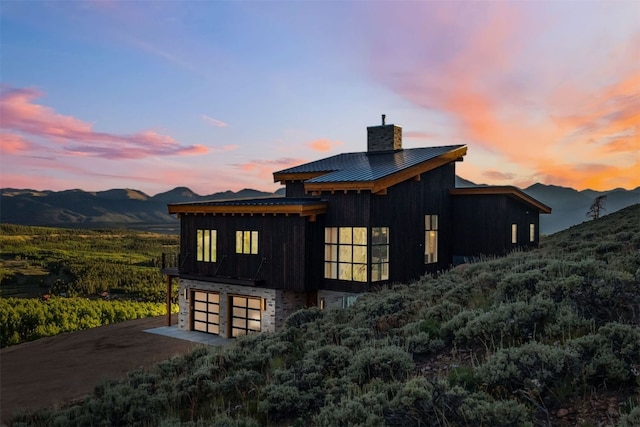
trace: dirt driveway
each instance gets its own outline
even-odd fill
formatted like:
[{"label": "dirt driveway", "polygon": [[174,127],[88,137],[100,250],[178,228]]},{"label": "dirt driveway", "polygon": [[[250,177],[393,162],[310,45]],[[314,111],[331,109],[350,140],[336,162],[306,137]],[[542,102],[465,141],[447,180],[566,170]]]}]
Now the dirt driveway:
[{"label": "dirt driveway", "polygon": [[144,330],[166,325],[166,318],[161,316],[129,321],[97,328],[40,339],[35,341],[0,349],[0,424],[8,424],[11,414],[18,410],[28,408],[42,408],[65,402],[79,399],[93,392],[94,388],[101,380],[123,378],[127,372],[140,367],[151,365],[177,355],[185,354],[201,344],[144,332]]}]

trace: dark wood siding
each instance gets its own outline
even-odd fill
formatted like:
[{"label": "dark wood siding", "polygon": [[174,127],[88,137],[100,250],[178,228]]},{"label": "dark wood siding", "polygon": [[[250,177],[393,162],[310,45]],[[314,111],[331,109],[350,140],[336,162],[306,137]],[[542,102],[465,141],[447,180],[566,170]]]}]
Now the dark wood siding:
[{"label": "dark wood siding", "polygon": [[[312,279],[317,276],[317,263],[312,260],[317,256],[318,234],[317,225],[305,218],[295,216],[251,215],[181,215],[181,257],[180,276],[201,276],[203,280],[214,280],[214,273],[216,277],[247,280],[261,280],[266,287],[297,291],[317,289],[318,283]],[[217,229],[217,262],[198,262],[195,257],[197,229]],[[258,231],[258,254],[235,254],[235,237],[238,230]]]},{"label": "dark wood siding", "polygon": [[286,181],[285,196],[288,197],[306,197],[304,186],[304,182],[300,181]]},{"label": "dark wood siding", "polygon": [[[390,281],[407,282],[418,278],[427,272],[445,268],[452,263],[452,254],[449,243],[452,238],[452,225],[451,221],[452,207],[449,191],[455,184],[455,164],[452,163],[422,174],[419,180],[408,180],[389,188],[386,195],[372,196],[371,211],[371,226],[388,226],[390,235]],[[438,239],[438,264],[424,264],[424,218],[426,214],[438,215],[439,222]]]},{"label": "dark wood siding", "polygon": [[[539,212],[534,208],[518,201],[506,195],[453,195],[454,221],[455,225],[454,229],[453,250],[455,262],[462,262],[465,258],[483,255],[503,255],[516,248],[537,247],[539,240]],[[535,237],[534,242],[529,242],[529,224],[535,224]],[[512,224],[517,224],[517,243],[513,244],[511,230]]]}]

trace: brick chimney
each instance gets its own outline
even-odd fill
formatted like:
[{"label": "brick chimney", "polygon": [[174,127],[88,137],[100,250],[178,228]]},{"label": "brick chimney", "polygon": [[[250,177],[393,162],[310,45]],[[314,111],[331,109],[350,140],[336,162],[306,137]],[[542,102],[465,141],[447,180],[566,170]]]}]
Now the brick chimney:
[{"label": "brick chimney", "polygon": [[368,152],[378,152],[400,150],[402,149],[402,128],[392,124],[388,125],[384,123],[386,117],[383,113],[382,118],[382,125],[367,127]]}]

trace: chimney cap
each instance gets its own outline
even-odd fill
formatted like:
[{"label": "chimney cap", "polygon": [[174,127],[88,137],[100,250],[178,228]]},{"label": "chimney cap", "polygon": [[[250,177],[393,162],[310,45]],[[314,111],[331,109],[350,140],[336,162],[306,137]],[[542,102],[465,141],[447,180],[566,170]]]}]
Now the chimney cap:
[{"label": "chimney cap", "polygon": [[385,124],[386,114],[382,114],[382,125],[384,126]]}]

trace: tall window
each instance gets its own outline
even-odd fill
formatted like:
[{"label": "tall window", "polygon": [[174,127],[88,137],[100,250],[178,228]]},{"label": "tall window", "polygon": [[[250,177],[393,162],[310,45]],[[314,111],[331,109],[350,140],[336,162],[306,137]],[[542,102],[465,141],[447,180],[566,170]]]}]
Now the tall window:
[{"label": "tall window", "polygon": [[325,278],[353,281],[367,282],[367,227],[327,227],[325,230]]},{"label": "tall window", "polygon": [[197,229],[197,237],[196,260],[204,262],[216,262],[216,252],[217,230]]},{"label": "tall window", "polygon": [[236,231],[236,253],[241,254],[258,254],[258,231]]},{"label": "tall window", "polygon": [[371,248],[371,282],[388,280],[389,276],[389,231],[388,227],[372,227]]},{"label": "tall window", "polygon": [[516,225],[515,223],[511,225],[511,243],[513,244],[517,244],[517,223]]},{"label": "tall window", "polygon": [[438,263],[438,215],[425,215],[425,264]]},{"label": "tall window", "polygon": [[530,242],[534,242],[535,240],[535,225],[534,223],[530,223],[529,228],[529,240]]}]

